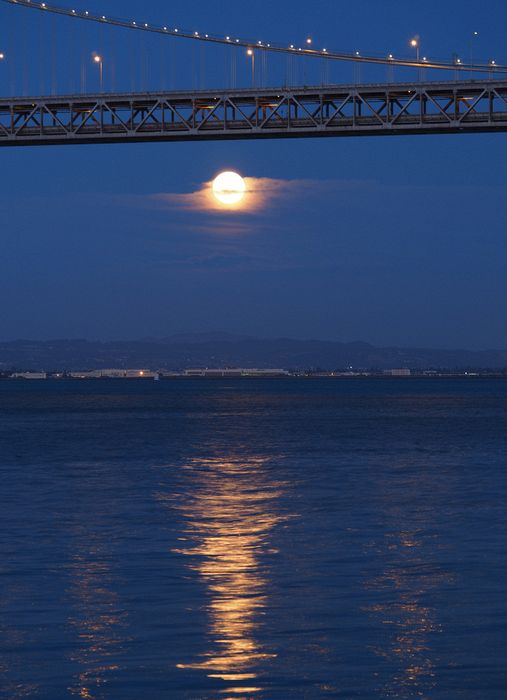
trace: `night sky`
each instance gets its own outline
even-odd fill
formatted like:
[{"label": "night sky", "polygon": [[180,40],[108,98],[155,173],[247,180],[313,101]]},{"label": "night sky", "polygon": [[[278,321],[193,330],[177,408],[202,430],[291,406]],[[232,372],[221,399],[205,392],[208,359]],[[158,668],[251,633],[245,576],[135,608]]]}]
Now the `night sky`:
[{"label": "night sky", "polygon": [[[507,348],[507,249],[506,218],[507,134],[344,139],[308,139],[208,143],[150,144],[0,149],[2,184],[0,199],[1,235],[0,288],[2,300],[0,338],[80,338],[101,339],[163,337],[176,333],[222,330],[235,333],[441,347]],[[291,0],[207,3],[76,0],[76,7],[207,31],[283,42],[301,41],[310,34],[315,44],[337,49],[410,55],[409,38],[420,34],[423,54],[449,59],[454,51],[468,60],[472,33],[479,32],[472,45],[473,58],[507,63],[505,40],[507,5],[503,0],[488,3],[396,0],[314,1]],[[0,65],[0,94],[72,91],[79,80],[79,62],[86,58],[86,89],[97,90],[97,76],[89,58],[94,49],[105,55],[105,90],[135,87],[191,87],[202,82],[216,87],[226,82],[222,49],[200,51],[192,58],[181,40],[141,39],[124,31],[76,26],[71,19],[50,20],[34,11],[0,5],[0,49],[7,57]],[[230,168],[248,177],[273,179],[273,196],[254,212],[209,212],[181,206],[179,197],[196,191],[219,172]],[[352,66],[333,66],[331,79],[352,82]],[[243,51],[237,78],[248,84],[248,63]],[[361,79],[386,80],[385,67],[370,75],[365,68]],[[399,69],[398,79],[414,79],[416,71]],[[320,81],[316,65],[302,79]]]}]

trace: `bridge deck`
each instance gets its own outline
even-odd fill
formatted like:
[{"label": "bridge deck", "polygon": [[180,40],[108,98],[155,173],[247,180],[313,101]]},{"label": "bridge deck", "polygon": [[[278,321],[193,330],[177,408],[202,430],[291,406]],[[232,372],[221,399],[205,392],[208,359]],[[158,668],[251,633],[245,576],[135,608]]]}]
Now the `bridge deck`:
[{"label": "bridge deck", "polygon": [[310,87],[123,94],[105,94],[12,98],[0,98],[0,146],[41,145],[159,141],[297,137],[426,134],[507,131],[507,80],[492,79],[483,81],[441,82]]}]

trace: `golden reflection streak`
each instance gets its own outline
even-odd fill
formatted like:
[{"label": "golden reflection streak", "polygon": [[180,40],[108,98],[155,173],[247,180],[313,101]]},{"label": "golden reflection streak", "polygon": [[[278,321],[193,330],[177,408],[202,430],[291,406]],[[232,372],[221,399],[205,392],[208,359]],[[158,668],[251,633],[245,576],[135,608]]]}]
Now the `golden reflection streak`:
[{"label": "golden reflection streak", "polygon": [[380,619],[384,625],[392,630],[389,644],[374,649],[376,654],[399,666],[399,670],[383,688],[381,697],[405,698],[414,697],[426,697],[435,685],[435,672],[430,650],[430,635],[442,632],[442,627],[436,618],[436,613],[434,609],[421,603],[419,599],[429,592],[451,582],[451,576],[445,571],[431,571],[423,552],[423,536],[418,527],[410,530],[402,529],[396,532],[387,532],[381,547],[396,558],[396,562],[386,568],[384,572],[367,582],[367,588],[377,591],[392,592],[389,602],[372,605],[366,608],[369,613]]},{"label": "golden reflection streak", "polygon": [[68,592],[74,603],[74,615],[68,618],[67,623],[76,633],[78,644],[76,650],[68,657],[82,667],[73,686],[68,689],[71,694],[87,700],[102,696],[97,694],[106,683],[108,674],[120,668],[116,661],[126,640],[119,633],[125,622],[126,613],[119,611],[118,595],[113,589],[113,580],[107,560],[108,553],[100,542],[94,542],[92,537],[83,532],[78,547],[73,554],[69,567],[71,581]]},{"label": "golden reflection streak", "polygon": [[[193,460],[186,468],[192,482],[191,496],[176,505],[186,520],[184,541],[189,543],[175,551],[190,558],[186,565],[206,583],[209,600],[206,607],[209,619],[210,649],[203,654],[201,661],[177,664],[180,669],[197,669],[206,671],[208,677],[236,683],[258,678],[256,668],[259,662],[276,656],[265,651],[255,636],[268,601],[268,581],[265,567],[261,560],[263,554],[275,552],[269,546],[269,537],[275,526],[287,518],[275,513],[275,504],[282,494],[283,482],[272,482],[264,466],[266,460],[259,458],[249,458],[248,460],[230,459],[226,461],[221,459]],[[263,689],[252,684],[247,687],[232,686],[222,691],[232,695],[258,692]]]}]

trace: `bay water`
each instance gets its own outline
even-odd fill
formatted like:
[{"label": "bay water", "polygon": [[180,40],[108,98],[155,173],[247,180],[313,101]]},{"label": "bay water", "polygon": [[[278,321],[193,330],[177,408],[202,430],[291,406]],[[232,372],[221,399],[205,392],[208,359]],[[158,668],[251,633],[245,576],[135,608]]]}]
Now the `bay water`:
[{"label": "bay water", "polygon": [[507,695],[507,381],[498,379],[290,379],[0,381],[0,698],[55,700],[77,698],[113,700],[348,698],[434,698],[440,700],[503,700]]}]

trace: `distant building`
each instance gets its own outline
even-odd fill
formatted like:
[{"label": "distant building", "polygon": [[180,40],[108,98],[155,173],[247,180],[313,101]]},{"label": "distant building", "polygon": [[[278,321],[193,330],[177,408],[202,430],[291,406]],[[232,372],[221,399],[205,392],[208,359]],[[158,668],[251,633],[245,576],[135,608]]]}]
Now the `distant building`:
[{"label": "distant building", "polygon": [[147,369],[121,369],[113,368],[111,369],[104,369],[76,372],[71,372],[70,375],[72,378],[81,379],[106,378],[129,378],[154,379],[158,373]]},{"label": "distant building", "polygon": [[268,377],[287,376],[290,374],[287,370],[276,368],[261,369],[257,368],[220,368],[216,369],[204,368],[191,368],[183,371],[183,375],[187,377]]},{"label": "distant building", "polygon": [[45,380],[47,377],[47,373],[43,372],[21,372],[17,373],[10,374],[10,378],[17,379],[40,380]]},{"label": "distant building", "polygon": [[383,374],[387,376],[400,377],[406,377],[411,376],[411,370],[409,369],[404,368],[400,369],[392,369],[384,370]]}]

